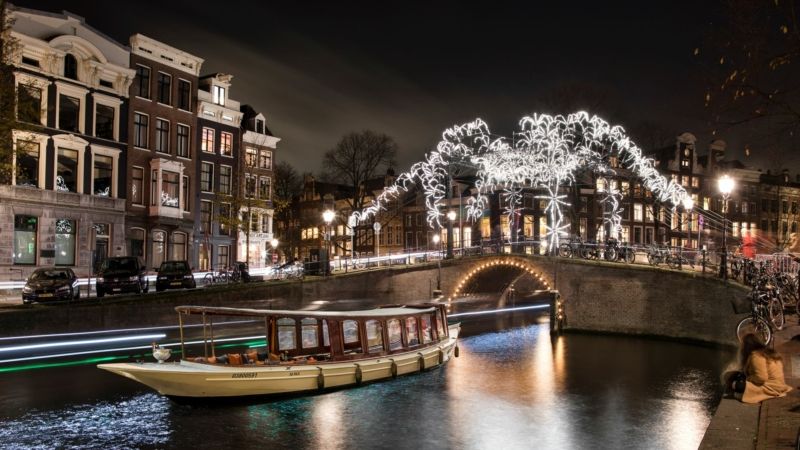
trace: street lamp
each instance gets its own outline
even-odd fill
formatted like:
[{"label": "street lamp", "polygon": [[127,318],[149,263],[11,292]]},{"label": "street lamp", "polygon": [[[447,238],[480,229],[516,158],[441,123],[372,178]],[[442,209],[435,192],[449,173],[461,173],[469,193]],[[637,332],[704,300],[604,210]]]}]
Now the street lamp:
[{"label": "street lamp", "polygon": [[274,238],[273,238],[270,243],[271,244],[272,252],[272,261],[270,261],[274,264],[277,262],[275,257],[277,248],[279,244],[279,243],[278,239]]},{"label": "street lamp", "polygon": [[434,244],[438,247],[439,253],[439,258],[437,258],[437,285],[436,292],[439,296],[441,293],[441,246],[439,245],[441,240],[439,233],[435,233],[432,239]]},{"label": "street lamp", "polygon": [[[691,197],[687,195],[683,200],[683,206],[685,211],[687,215],[687,246],[691,249],[691,232],[692,216],[692,212],[694,201]],[[681,257],[679,260],[679,268],[682,269],[683,258]],[[683,246],[681,246],[681,253],[683,250]]]},{"label": "street lamp", "polygon": [[328,209],[323,212],[322,216],[326,225],[325,242],[326,240],[325,256],[324,265],[325,263],[324,272],[325,276],[329,275],[330,269],[330,243],[331,239],[330,232],[330,225],[334,218],[335,214],[332,210]]},{"label": "street lamp", "polygon": [[727,280],[727,244],[726,240],[727,232],[727,220],[728,202],[730,195],[734,188],[736,182],[727,174],[718,179],[718,187],[723,199],[723,203],[722,207],[723,211],[723,231],[722,250],[720,264],[720,277]]},{"label": "street lamp", "polygon": [[453,259],[453,224],[456,218],[456,211],[450,210],[446,215],[448,220],[447,225],[447,252],[446,259]]}]

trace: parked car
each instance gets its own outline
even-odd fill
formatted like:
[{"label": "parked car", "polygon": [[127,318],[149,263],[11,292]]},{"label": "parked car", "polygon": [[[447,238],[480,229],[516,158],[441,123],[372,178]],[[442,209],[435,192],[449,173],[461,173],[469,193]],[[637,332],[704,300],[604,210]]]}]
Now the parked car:
[{"label": "parked car", "polygon": [[96,296],[100,298],[107,294],[125,293],[124,292],[146,293],[149,289],[149,284],[146,277],[146,269],[140,262],[138,257],[111,257],[102,262],[98,270],[96,281]]},{"label": "parked car", "polygon": [[158,269],[158,274],[156,284],[156,291],[159,292],[168,289],[192,289],[196,287],[196,283],[191,269],[187,261],[164,261]]},{"label": "parked car", "polygon": [[31,274],[22,290],[22,297],[24,305],[35,301],[40,302],[51,300],[71,300],[80,298],[80,292],[78,284],[78,279],[72,270],[68,268],[41,268],[36,270]]}]

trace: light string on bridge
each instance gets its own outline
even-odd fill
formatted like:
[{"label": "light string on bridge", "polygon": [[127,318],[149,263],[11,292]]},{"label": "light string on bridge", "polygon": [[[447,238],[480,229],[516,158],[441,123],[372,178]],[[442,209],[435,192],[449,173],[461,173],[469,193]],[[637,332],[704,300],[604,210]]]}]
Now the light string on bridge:
[{"label": "light string on bridge", "polygon": [[[367,208],[353,212],[351,222],[355,224],[365,222],[385,210],[387,203],[418,183],[424,191],[428,225],[437,229],[442,227],[443,207],[450,207],[445,204],[452,168],[465,165],[476,169],[475,194],[468,199],[465,213],[470,220],[478,220],[487,208],[489,194],[503,193],[504,211],[512,224],[522,190],[526,188],[538,189],[543,193],[536,197],[545,201],[548,220],[546,236],[549,251],[554,252],[559,247],[559,238],[570,228],[563,210],[570,207],[563,189],[574,184],[577,171],[587,169],[605,178],[615,174],[609,163],[609,157],[617,157],[623,167],[635,173],[662,204],[680,205],[688,192],[674,180],[669,180],[658,172],[653,159],[643,156],[642,151],[627,135],[621,126],[613,126],[604,120],[582,111],[567,116],[539,114],[525,117],[519,122],[520,130],[514,133],[511,140],[493,135],[484,121],[480,119],[446,129],[435,151],[428,153],[423,160],[412,165],[409,171],[399,175],[394,183],[377,196]],[[612,236],[619,237],[621,221],[618,190],[608,188],[603,196],[607,206],[604,219]]]}]

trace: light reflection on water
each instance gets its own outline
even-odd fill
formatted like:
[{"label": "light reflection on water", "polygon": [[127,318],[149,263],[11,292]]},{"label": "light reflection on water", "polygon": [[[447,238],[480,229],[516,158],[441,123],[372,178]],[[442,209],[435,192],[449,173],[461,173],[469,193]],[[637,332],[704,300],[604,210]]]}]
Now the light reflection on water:
[{"label": "light reflection on water", "polygon": [[[551,341],[548,325],[539,323],[460,339],[461,357],[450,362],[446,368],[356,388],[317,395],[245,404],[182,405],[141,389],[129,381],[86,366],[71,378],[71,389],[85,389],[91,399],[94,380],[117,384],[117,394],[99,393],[95,403],[70,403],[51,408],[45,400],[48,395],[58,395],[57,389],[40,393],[41,399],[25,399],[26,411],[13,411],[0,401],[0,445],[22,448],[84,447],[103,448],[196,448],[284,447],[330,449],[353,448],[561,448],[697,448],[719,398],[718,375],[732,354],[724,351],[668,342],[605,336],[569,335]],[[24,374],[0,376],[0,391],[26,380]]]}]

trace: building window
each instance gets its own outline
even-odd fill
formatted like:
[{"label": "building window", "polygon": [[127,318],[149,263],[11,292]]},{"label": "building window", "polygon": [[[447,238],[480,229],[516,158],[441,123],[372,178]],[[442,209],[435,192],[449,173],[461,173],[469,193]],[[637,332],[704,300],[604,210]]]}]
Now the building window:
[{"label": "building window", "polygon": [[186,260],[186,234],[177,232],[172,234],[171,251],[171,258],[175,260]]},{"label": "building window", "polygon": [[255,176],[246,175],[246,181],[245,192],[247,197],[252,198],[256,197],[256,184],[257,180]]},{"label": "building window", "polygon": [[249,222],[249,227],[251,232],[258,232],[259,220],[259,216],[256,212],[252,213]]},{"label": "building window", "polygon": [[108,197],[112,195],[113,167],[113,157],[102,155],[94,155],[93,158],[93,185],[94,195]]},{"label": "building window", "polygon": [[42,106],[41,108],[42,93],[41,89],[33,86],[23,85],[19,85],[17,95],[17,116],[20,121],[41,124],[41,118]]},{"label": "building window", "polygon": [[205,127],[202,129],[201,150],[204,152],[214,153],[214,139],[215,131],[210,128]]},{"label": "building window", "polygon": [[96,105],[95,124],[95,136],[106,139],[113,140],[114,138],[114,120],[115,112],[114,108],[106,105],[98,104]]},{"label": "building window", "polygon": [[141,148],[148,148],[148,136],[149,118],[147,115],[136,112],[134,116],[134,146]]},{"label": "building window", "polygon": [[186,212],[190,211],[190,180],[189,176],[183,176],[183,192],[182,190],[183,198],[183,211]]},{"label": "building window", "polygon": [[201,191],[206,192],[213,192],[213,177],[214,167],[213,163],[201,162],[201,174],[200,187]]},{"label": "building window", "polygon": [[259,157],[259,167],[266,169],[271,169],[272,156],[272,152],[267,150],[261,150]]},{"label": "building window", "polygon": [[266,200],[270,199],[271,189],[271,179],[268,177],[261,177],[259,187],[259,199]]},{"label": "building window", "polygon": [[134,85],[135,87],[135,95],[139,97],[149,99],[150,97],[150,68],[142,65],[137,65],[136,72],[136,81]]},{"label": "building window", "polygon": [[190,127],[185,125],[177,124],[177,156],[189,158],[190,134]]},{"label": "building window", "polygon": [[78,64],[77,60],[74,55],[70,54],[66,54],[64,58],[64,76],[70,79],[77,80]]},{"label": "building window", "polygon": [[634,217],[634,221],[639,221],[639,222],[643,221],[643,205],[638,203],[635,203],[633,207]]},{"label": "building window", "polygon": [[213,99],[213,103],[223,106],[225,105],[225,88],[220,86],[212,86]]},{"label": "building window", "polygon": [[179,208],[179,202],[180,176],[178,173],[164,170],[162,173],[162,182],[161,205],[168,207]]},{"label": "building window", "polygon": [[76,242],[75,235],[76,228],[74,220],[64,219],[56,219],[55,235],[55,265],[65,265],[70,266],[75,264],[75,246]]},{"label": "building window", "polygon": [[188,81],[182,79],[178,81],[178,103],[177,108],[188,111],[191,110],[191,83]]},{"label": "building window", "polygon": [[152,243],[152,262],[153,266],[157,268],[161,266],[161,265],[165,259],[165,240],[166,234],[165,232],[157,230],[153,232]]},{"label": "building window", "polygon": [[157,152],[170,153],[169,140],[170,123],[162,119],[156,119],[156,136],[155,149]]},{"label": "building window", "polygon": [[256,119],[256,132],[260,134],[264,134],[264,128],[265,130],[264,121],[260,119]]},{"label": "building window", "polygon": [[17,149],[16,158],[16,186],[39,187],[39,172],[40,144],[36,142],[18,140],[16,143]]},{"label": "building window", "polygon": [[23,265],[36,265],[38,218],[33,216],[15,215],[14,239],[13,250],[13,263]]},{"label": "building window", "polygon": [[220,165],[220,170],[219,191],[221,194],[230,195],[231,193],[231,178],[232,168],[229,166]]},{"label": "building window", "polygon": [[80,100],[76,98],[61,94],[59,98],[59,129],[67,131],[79,132],[79,122]]},{"label": "building window", "polygon": [[227,267],[229,264],[229,246],[225,245],[219,245],[218,248],[218,256],[217,260],[219,266]]},{"label": "building window", "polygon": [[131,229],[128,233],[130,241],[130,256],[138,257],[140,260],[144,260],[145,253],[144,252],[144,241],[145,231],[142,229]]},{"label": "building window", "polygon": [[220,154],[227,156],[232,156],[232,145],[233,137],[231,133],[225,132],[221,132],[220,141]]},{"label": "building window", "polygon": [[255,167],[257,159],[258,151],[256,148],[252,147],[247,147],[246,150],[246,164],[251,167]]},{"label": "building window", "polygon": [[270,216],[267,214],[262,214],[261,217],[261,232],[263,233],[267,233],[269,232],[269,228]]},{"label": "building window", "polygon": [[143,186],[144,182],[143,179],[144,169],[140,167],[133,167],[131,174],[131,200],[132,204],[143,205]]},{"label": "building window", "polygon": [[212,212],[213,206],[211,201],[201,200],[201,210],[200,208],[201,222],[202,229],[206,234],[211,233],[211,226]]},{"label": "building window", "polygon": [[157,100],[161,103],[167,105],[171,105],[171,76],[165,73],[159,72],[157,80]]},{"label": "building window", "polygon": [[77,192],[78,180],[78,151],[69,149],[59,148],[58,151],[56,179],[56,191]]}]

